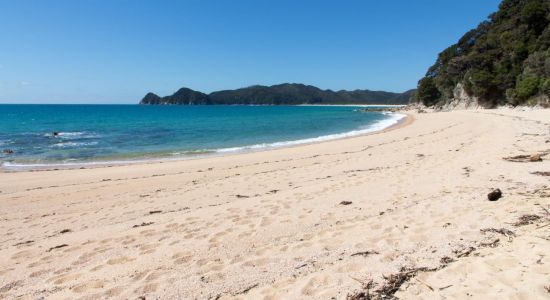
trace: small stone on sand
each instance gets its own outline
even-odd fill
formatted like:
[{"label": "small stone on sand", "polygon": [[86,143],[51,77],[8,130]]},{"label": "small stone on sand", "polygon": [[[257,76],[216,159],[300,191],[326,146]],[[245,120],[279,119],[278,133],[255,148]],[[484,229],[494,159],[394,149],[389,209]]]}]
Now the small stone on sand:
[{"label": "small stone on sand", "polygon": [[491,201],[495,201],[502,197],[502,193],[500,189],[497,188],[488,194],[487,196],[490,202]]}]

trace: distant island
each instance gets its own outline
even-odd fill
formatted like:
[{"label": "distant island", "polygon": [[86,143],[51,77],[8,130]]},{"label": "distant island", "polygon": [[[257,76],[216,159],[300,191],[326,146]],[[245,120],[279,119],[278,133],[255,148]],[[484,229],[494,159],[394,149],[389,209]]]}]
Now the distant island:
[{"label": "distant island", "polygon": [[233,90],[226,90],[218,91],[207,94],[187,88],[182,88],[173,94],[168,96],[161,97],[153,93],[148,93],[140,102],[140,104],[153,105],[289,105],[312,104],[391,104],[395,105],[408,103],[415,90],[410,90],[403,93],[397,93],[381,91],[361,90],[348,91],[344,90],[335,91],[329,90],[323,90],[314,86],[301,84],[289,83],[268,86],[257,85]]}]

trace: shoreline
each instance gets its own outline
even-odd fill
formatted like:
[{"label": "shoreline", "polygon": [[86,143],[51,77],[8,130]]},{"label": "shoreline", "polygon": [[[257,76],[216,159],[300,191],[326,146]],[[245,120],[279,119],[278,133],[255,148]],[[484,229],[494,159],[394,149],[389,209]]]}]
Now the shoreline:
[{"label": "shoreline", "polygon": [[293,106],[308,106],[329,107],[378,107],[382,107],[387,108],[385,107],[393,108],[404,107],[408,105],[404,104],[300,104],[298,105],[290,105]]},{"label": "shoreline", "polygon": [[[264,147],[255,149],[253,145],[235,147],[235,151],[227,151],[228,148],[215,149],[208,153],[192,155],[175,155],[171,157],[155,157],[132,160],[83,161],[85,162],[65,163],[23,164],[13,166],[10,164],[6,167],[4,163],[0,164],[0,173],[31,172],[80,169],[90,169],[134,165],[162,163],[166,163],[179,161],[194,160],[216,157],[220,157],[251,153],[270,151],[274,150],[335,141],[386,132],[392,130],[397,129],[412,123],[415,119],[408,113],[399,112],[397,113],[389,113],[389,115],[403,115],[400,119],[396,120],[396,123],[381,129],[349,136],[346,135],[353,132],[363,130],[352,130],[352,131],[293,141],[284,141],[271,143]],[[332,135],[340,137],[325,139],[321,139]],[[317,139],[320,140],[309,142],[301,142],[307,140],[312,140]],[[275,144],[287,144],[279,146],[268,146]],[[337,105],[341,107],[346,105]]]},{"label": "shoreline", "polygon": [[[234,299],[342,299],[391,285],[391,279],[406,275],[391,294],[402,299],[460,298],[467,294],[476,299],[524,297],[530,299],[548,298],[550,251],[550,190],[546,173],[550,168],[550,110],[522,111],[499,109],[424,113],[410,112],[410,119],[385,131],[356,137],[266,151],[154,164],[141,164],[101,168],[27,172],[0,173],[0,299],[59,298]],[[487,194],[496,188],[502,190],[502,198],[489,202]],[[541,159],[536,161],[518,161],[509,157],[536,155]]]}]

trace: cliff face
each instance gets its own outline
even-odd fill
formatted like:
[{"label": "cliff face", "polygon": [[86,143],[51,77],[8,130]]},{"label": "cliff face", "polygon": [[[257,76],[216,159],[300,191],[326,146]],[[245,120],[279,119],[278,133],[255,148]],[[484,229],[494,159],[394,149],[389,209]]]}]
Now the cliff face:
[{"label": "cliff face", "polygon": [[414,90],[410,90],[403,93],[397,93],[365,90],[345,91],[322,90],[316,87],[302,84],[287,84],[289,83],[270,86],[262,86],[258,85],[234,90],[226,90],[214,92],[209,95],[186,88],[182,88],[172,95],[161,97],[149,92],[140,102],[140,104],[190,105],[205,105],[220,104],[225,105],[242,104],[265,105],[288,105],[311,104],[407,104]]},{"label": "cliff face", "polygon": [[450,101],[446,102],[442,107],[443,110],[462,109],[476,109],[484,107],[479,104],[479,100],[477,97],[469,95],[462,84],[460,83],[453,89],[453,96]]},{"label": "cliff face", "polygon": [[533,105],[546,103],[550,94],[550,0],[503,0],[498,10],[476,28],[468,32],[456,43],[440,53],[436,62],[419,82],[415,101],[420,102],[427,106],[443,106],[458,102],[470,103],[473,98],[482,107],[492,107],[500,105]]}]

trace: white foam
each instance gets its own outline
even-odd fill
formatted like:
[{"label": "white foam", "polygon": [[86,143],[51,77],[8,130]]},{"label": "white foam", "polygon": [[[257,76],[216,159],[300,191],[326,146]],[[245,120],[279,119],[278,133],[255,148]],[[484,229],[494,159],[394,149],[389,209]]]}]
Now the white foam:
[{"label": "white foam", "polygon": [[367,126],[364,128],[343,133],[327,135],[311,138],[297,140],[268,143],[257,144],[239,147],[223,148],[215,151],[219,153],[227,153],[244,151],[249,150],[257,150],[267,148],[278,148],[319,142],[344,138],[356,136],[374,132],[377,131],[382,130],[396,124],[407,115],[387,112],[382,113],[390,117]]},{"label": "white foam", "polygon": [[58,135],[59,136],[63,137],[64,136],[81,136],[85,134],[85,132],[59,132]]},{"label": "white foam", "polygon": [[72,147],[77,148],[75,147],[91,146],[96,145],[99,143],[97,142],[64,142],[60,143],[54,144],[50,147],[63,148],[67,148]]},{"label": "white foam", "polygon": [[58,132],[56,136],[53,135],[53,133],[47,133],[43,135],[46,137],[55,137],[63,139],[80,139],[95,138],[99,137],[99,135],[94,133],[86,132]]}]

